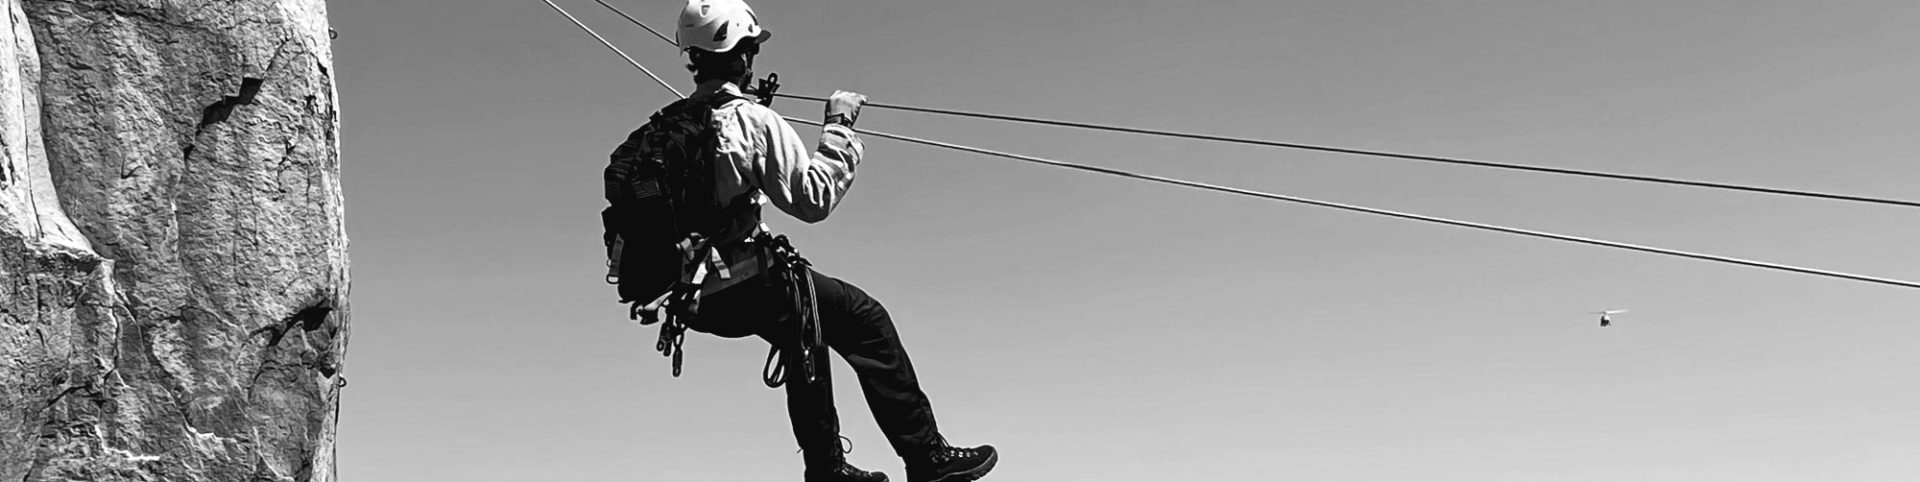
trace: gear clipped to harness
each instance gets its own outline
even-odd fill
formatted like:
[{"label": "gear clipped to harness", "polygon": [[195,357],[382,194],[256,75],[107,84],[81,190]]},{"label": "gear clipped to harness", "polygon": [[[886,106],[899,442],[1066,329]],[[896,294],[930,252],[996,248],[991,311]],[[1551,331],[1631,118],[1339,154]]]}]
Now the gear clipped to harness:
[{"label": "gear clipped to harness", "polygon": [[[820,323],[817,297],[809,262],[801,257],[785,235],[771,236],[763,234],[754,239],[764,247],[771,281],[779,284],[786,292],[796,320],[797,335],[795,339],[795,354],[790,360],[783,357],[783,348],[777,344],[771,348],[763,375],[763,381],[771,389],[789,382],[787,370],[798,369],[802,383],[812,384],[819,381],[826,366],[824,358],[826,347]],[[798,367],[788,367],[797,362]]]},{"label": "gear clipped to harness", "polygon": [[684,354],[683,345],[688,322],[699,313],[699,298],[706,275],[706,266],[715,260],[698,258],[711,255],[712,251],[708,246],[705,237],[698,233],[694,233],[678,244],[680,252],[689,259],[693,267],[660,298],[649,304],[633,303],[629,318],[639,321],[643,325],[661,323],[655,349],[663,355],[670,358],[672,375],[678,378],[682,373]]}]

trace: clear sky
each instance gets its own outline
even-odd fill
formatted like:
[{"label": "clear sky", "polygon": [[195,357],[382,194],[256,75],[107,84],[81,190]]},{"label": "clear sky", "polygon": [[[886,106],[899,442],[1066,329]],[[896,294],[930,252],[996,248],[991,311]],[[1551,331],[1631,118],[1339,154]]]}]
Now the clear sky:
[{"label": "clear sky", "polygon": [[[1000,446],[1003,462],[988,480],[1643,481],[1920,481],[1919,292],[1507,236],[1147,184],[872,139],[853,191],[831,218],[817,226],[772,218],[823,271],[860,285],[890,307],[950,440]],[[855,89],[879,101],[1570,167],[1920,199],[1920,1],[1721,0],[1527,1],[760,0],[754,7],[775,35],[759,62],[799,94]],[[670,95],[536,0],[330,1],[340,82],[354,282],[354,323],[338,465],[345,481],[799,480],[781,392],[759,385],[764,344],[692,336],[683,379],[653,349],[655,330],[628,324],[601,276],[599,176],[608,152]],[[1626,241],[1905,278],[1920,278],[1920,211],[1039,128],[868,109],[861,127],[1263,190]],[[690,84],[674,51],[587,0],[561,3],[683,88]],[[855,464],[905,478],[839,361],[839,401]],[[671,25],[680,0],[618,1],[655,25]],[[818,119],[820,105],[782,99],[781,112]],[[1587,311],[1631,308],[1606,330]]]}]

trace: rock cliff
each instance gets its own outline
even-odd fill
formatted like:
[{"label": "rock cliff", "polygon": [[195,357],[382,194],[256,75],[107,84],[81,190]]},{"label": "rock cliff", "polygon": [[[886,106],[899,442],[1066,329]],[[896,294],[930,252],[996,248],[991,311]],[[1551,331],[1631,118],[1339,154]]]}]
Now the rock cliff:
[{"label": "rock cliff", "polygon": [[323,0],[0,0],[0,240],[0,481],[333,481],[333,445],[348,330],[348,263],[338,146],[339,124],[326,10]]}]

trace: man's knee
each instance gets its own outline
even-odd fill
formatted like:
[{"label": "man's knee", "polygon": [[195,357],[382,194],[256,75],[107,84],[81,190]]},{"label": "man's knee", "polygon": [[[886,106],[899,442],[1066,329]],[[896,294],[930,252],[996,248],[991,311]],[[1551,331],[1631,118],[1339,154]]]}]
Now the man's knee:
[{"label": "man's knee", "polygon": [[847,343],[866,344],[894,337],[895,333],[889,313],[882,303],[854,285],[831,277],[815,273],[816,292],[820,299],[822,321],[829,340]]}]

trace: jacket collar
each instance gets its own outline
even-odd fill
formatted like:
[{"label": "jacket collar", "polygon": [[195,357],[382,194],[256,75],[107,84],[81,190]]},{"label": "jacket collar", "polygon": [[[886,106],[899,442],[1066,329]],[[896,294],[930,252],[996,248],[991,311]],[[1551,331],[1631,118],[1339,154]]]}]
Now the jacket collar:
[{"label": "jacket collar", "polygon": [[704,83],[699,84],[690,96],[692,98],[704,98],[723,91],[733,96],[740,97],[745,97],[739,87],[733,82],[721,80],[710,80]]}]

